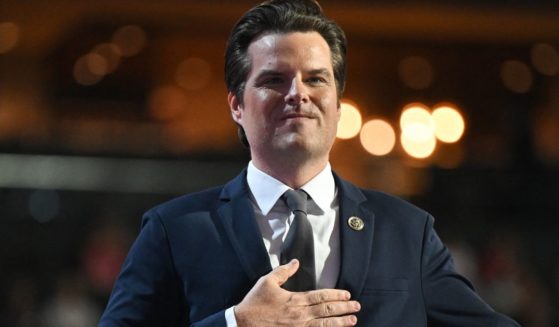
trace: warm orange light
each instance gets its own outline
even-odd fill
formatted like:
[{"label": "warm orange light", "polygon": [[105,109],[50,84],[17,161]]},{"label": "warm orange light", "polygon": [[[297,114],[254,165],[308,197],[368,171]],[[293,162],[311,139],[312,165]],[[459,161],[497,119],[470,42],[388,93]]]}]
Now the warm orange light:
[{"label": "warm orange light", "polygon": [[436,140],[434,132],[435,126],[432,116],[427,106],[420,103],[413,103],[404,107],[404,109],[400,118],[400,124],[401,130],[400,141],[404,150],[411,156],[417,158],[427,158],[433,153],[436,146]]},{"label": "warm orange light", "polygon": [[19,40],[19,27],[15,23],[9,22],[2,22],[0,25],[0,54],[8,52],[15,48]]},{"label": "warm orange light", "polygon": [[405,107],[400,118],[400,126],[403,134],[405,134],[408,139],[420,142],[426,141],[432,138],[434,134],[434,123],[431,115],[427,107],[420,103],[413,103]]},{"label": "warm orange light", "polygon": [[382,156],[391,152],[395,145],[396,139],[395,131],[389,123],[380,119],[374,119],[365,123],[361,129],[360,136],[360,140],[362,145],[366,151],[373,155]]},{"label": "warm orange light", "polygon": [[181,62],[178,67],[175,75],[175,79],[178,85],[179,85],[185,89],[193,91],[202,89],[208,85],[211,79],[212,72],[210,64],[205,60],[201,58],[191,57]]},{"label": "warm orange light", "polygon": [[174,120],[182,114],[188,107],[188,99],[182,89],[176,86],[162,86],[155,89],[149,94],[149,110],[151,115],[158,120],[165,121],[169,121]]},{"label": "warm orange light", "polygon": [[99,82],[104,76],[95,73],[91,71],[89,61],[89,56],[92,54],[88,54],[78,59],[74,65],[73,72],[74,77],[77,83],[87,86],[95,84]]},{"label": "warm orange light", "polygon": [[550,76],[556,76],[559,72],[559,53],[555,47],[549,44],[545,43],[540,43],[533,46],[531,50],[531,55],[532,63],[536,70],[542,74]]},{"label": "warm orange light", "polygon": [[142,50],[145,45],[146,41],[146,36],[144,31],[141,27],[134,25],[128,25],[120,28],[115,32],[112,39],[113,43],[117,46],[122,56],[133,56],[137,54]]},{"label": "warm orange light", "polygon": [[102,76],[106,75],[108,72],[108,64],[106,58],[96,53],[90,53],[86,55],[86,61],[87,67],[90,72],[95,75]]},{"label": "warm orange light", "polygon": [[437,107],[436,107],[432,114],[432,118],[434,122],[434,131],[436,138],[445,143],[453,143],[458,141],[463,135],[465,128],[464,119],[459,111],[450,105],[442,105]]},{"label": "warm orange light", "polygon": [[354,105],[347,102],[341,101],[341,115],[339,123],[338,121],[337,137],[341,139],[349,139],[355,137],[359,132],[361,128],[362,124],[362,119],[360,111]]},{"label": "warm orange light", "polygon": [[503,63],[501,67],[501,78],[505,86],[510,90],[517,93],[524,93],[528,92],[531,88],[533,83],[533,75],[530,69],[527,65],[520,61],[516,60],[508,60]]},{"label": "warm orange light", "polygon": [[404,132],[402,132],[400,141],[403,148],[409,155],[415,158],[421,159],[426,158],[432,155],[435,149],[436,145],[436,139],[433,133],[430,138],[420,140],[416,138],[411,138],[407,136]]},{"label": "warm orange light", "polygon": [[107,67],[106,68],[106,74],[113,72],[118,66],[120,62],[121,56],[119,48],[115,45],[111,43],[102,43],[95,47],[91,52],[101,56],[105,59]]}]

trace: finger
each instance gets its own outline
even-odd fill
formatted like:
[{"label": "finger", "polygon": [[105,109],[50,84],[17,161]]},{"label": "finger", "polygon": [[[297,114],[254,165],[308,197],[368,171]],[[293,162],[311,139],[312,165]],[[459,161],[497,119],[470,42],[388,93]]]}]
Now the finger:
[{"label": "finger", "polygon": [[281,265],[275,268],[268,276],[279,286],[283,285],[289,278],[295,274],[299,267],[299,262],[297,259],[293,259],[288,263],[284,265]]},{"label": "finger", "polygon": [[309,326],[316,327],[328,326],[335,327],[344,327],[355,326],[357,323],[357,317],[354,315],[347,315],[349,316],[335,317],[325,318],[313,320],[309,325]]},{"label": "finger", "polygon": [[329,302],[338,301],[346,301],[350,300],[351,296],[349,292],[345,290],[333,289],[320,289],[306,292],[298,293],[292,297],[292,301],[297,305],[312,305]]},{"label": "finger", "polygon": [[361,308],[360,304],[356,301],[341,301],[336,302],[329,302],[315,305],[308,307],[310,312],[311,318],[316,319],[339,316],[343,316],[351,314],[358,312]]}]

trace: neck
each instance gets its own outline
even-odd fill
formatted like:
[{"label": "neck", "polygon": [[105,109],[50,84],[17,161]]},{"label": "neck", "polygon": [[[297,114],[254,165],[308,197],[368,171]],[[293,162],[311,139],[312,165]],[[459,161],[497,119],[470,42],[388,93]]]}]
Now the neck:
[{"label": "neck", "polygon": [[302,163],[298,162],[295,158],[289,158],[292,160],[282,161],[274,161],[270,162],[262,160],[256,157],[252,158],[253,163],[257,168],[292,188],[297,189],[304,185],[322,171],[328,163],[328,157],[321,160],[307,160]]}]

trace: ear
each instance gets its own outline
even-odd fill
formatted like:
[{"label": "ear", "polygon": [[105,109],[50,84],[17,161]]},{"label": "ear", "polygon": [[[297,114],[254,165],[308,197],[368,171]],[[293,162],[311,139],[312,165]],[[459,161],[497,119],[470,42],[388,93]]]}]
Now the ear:
[{"label": "ear", "polygon": [[241,123],[242,119],[242,107],[239,102],[236,96],[231,92],[229,92],[227,97],[232,117],[232,118],[237,124],[242,125]]}]

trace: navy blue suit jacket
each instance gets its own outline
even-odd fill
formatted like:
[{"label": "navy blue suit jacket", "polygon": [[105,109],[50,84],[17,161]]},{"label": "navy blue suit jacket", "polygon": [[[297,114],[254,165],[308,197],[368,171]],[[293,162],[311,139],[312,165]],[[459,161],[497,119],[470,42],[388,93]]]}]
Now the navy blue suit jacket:
[{"label": "navy blue suit jacket", "polygon": [[[143,218],[141,231],[128,254],[99,326],[225,326],[224,310],[240,302],[260,277],[270,272],[272,268],[250,203],[245,171],[224,186],[177,198],[148,211]],[[358,325],[380,327],[462,326],[466,327],[517,326],[514,322],[496,313],[477,296],[469,282],[455,272],[450,254],[433,229],[433,218],[427,213],[400,199],[378,192],[360,189],[336,176],[340,207],[341,267],[337,287],[351,292],[353,298],[361,303],[362,308],[358,315]],[[358,232],[348,226],[347,221],[352,215],[364,220],[364,228]]]}]

